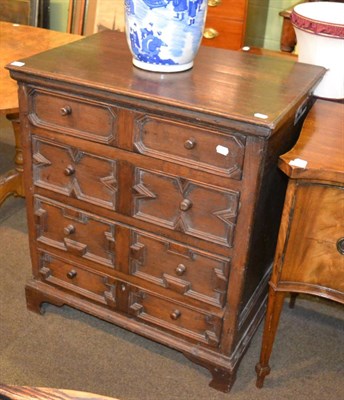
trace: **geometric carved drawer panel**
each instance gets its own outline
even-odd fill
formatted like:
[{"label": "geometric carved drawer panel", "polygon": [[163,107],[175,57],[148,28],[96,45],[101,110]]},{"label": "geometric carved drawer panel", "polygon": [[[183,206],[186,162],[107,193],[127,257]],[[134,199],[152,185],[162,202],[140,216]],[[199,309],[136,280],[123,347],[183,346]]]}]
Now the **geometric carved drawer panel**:
[{"label": "geometric carved drawer panel", "polygon": [[40,253],[40,275],[43,280],[50,283],[75,292],[94,301],[106,304],[112,307],[116,307],[116,281],[112,280],[105,276],[86,270],[78,265],[67,262],[58,257],[45,253]]},{"label": "geometric carved drawer panel", "polygon": [[164,238],[140,233],[132,231],[132,240],[130,258],[130,268],[131,274],[159,285],[179,293],[213,305],[218,307],[222,307],[226,300],[226,293],[229,270],[229,262],[188,248],[180,244],[169,242]]},{"label": "geometric carved drawer panel", "polygon": [[58,192],[67,196],[75,197],[81,200],[115,210],[116,206],[117,181],[116,172],[116,161],[88,153],[68,145],[51,142],[34,136],[32,141],[33,153],[33,170],[34,184],[41,187]]},{"label": "geometric carved drawer panel", "polygon": [[171,331],[188,338],[194,341],[204,343],[213,347],[217,347],[220,339],[222,324],[222,320],[217,316],[187,307],[164,298],[157,297],[138,288],[132,287],[130,292],[129,301],[129,311],[130,313],[146,323],[154,325],[165,330]]},{"label": "geometric carved drawer panel", "polygon": [[101,219],[96,216],[74,208],[42,198],[36,197],[35,202],[36,231],[37,241],[67,252],[77,257],[88,259],[111,268],[115,268],[115,225],[111,222]]},{"label": "geometric carved drawer panel", "polygon": [[205,240],[214,242],[228,247],[232,246],[237,216],[239,200],[239,192],[222,190],[212,187],[198,184],[180,177],[163,174],[136,168],[135,175],[133,216],[137,218],[200,238]]}]

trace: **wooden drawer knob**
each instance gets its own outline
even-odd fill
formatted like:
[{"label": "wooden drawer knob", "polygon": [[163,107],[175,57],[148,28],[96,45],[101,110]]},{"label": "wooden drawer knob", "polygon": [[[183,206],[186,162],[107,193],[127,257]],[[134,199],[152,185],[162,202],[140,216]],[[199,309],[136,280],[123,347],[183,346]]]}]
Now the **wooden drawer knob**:
[{"label": "wooden drawer knob", "polygon": [[67,273],[67,277],[70,279],[72,279],[76,277],[77,276],[77,272],[76,271],[72,269],[72,270]]},{"label": "wooden drawer knob", "polygon": [[183,199],[185,200],[181,201],[180,206],[179,205],[180,209],[180,210],[185,211],[189,210],[192,206],[192,202],[188,199]]},{"label": "wooden drawer knob", "polygon": [[215,7],[219,6],[222,2],[221,0],[208,0],[208,6],[211,7]]},{"label": "wooden drawer knob", "polygon": [[203,37],[206,39],[214,39],[219,36],[219,32],[217,31],[213,28],[206,28],[204,32]]},{"label": "wooden drawer knob", "polygon": [[70,176],[74,174],[75,172],[75,168],[72,166],[70,165],[66,167],[64,171],[64,173],[66,176]]},{"label": "wooden drawer knob", "polygon": [[67,106],[62,107],[60,110],[61,115],[63,116],[67,116],[71,114],[72,113],[72,109],[71,107],[67,105]]},{"label": "wooden drawer knob", "polygon": [[178,276],[182,276],[185,273],[186,269],[185,265],[181,264],[179,264],[176,269],[175,271]]},{"label": "wooden drawer knob", "polygon": [[191,138],[187,140],[184,143],[184,147],[189,150],[194,148],[196,145],[196,140],[193,138]]},{"label": "wooden drawer knob", "polygon": [[64,231],[65,235],[69,235],[73,233],[75,233],[75,226],[74,226],[71,224],[70,224],[64,228]]},{"label": "wooden drawer knob", "polygon": [[176,310],[175,310],[170,314],[170,318],[173,320],[177,320],[179,317],[180,319],[181,313],[177,308]]},{"label": "wooden drawer knob", "polygon": [[342,255],[344,255],[344,237],[339,239],[338,238],[337,244],[337,248],[338,252]]}]

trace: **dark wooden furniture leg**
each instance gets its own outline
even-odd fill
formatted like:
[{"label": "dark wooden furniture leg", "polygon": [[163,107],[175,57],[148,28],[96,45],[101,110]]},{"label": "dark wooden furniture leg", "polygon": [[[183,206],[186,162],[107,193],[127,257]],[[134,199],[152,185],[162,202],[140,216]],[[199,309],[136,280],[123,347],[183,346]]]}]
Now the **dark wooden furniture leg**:
[{"label": "dark wooden furniture leg", "polygon": [[269,362],[276,333],[285,296],[285,292],[279,292],[274,290],[271,286],[269,289],[269,297],[263,335],[261,352],[260,356],[260,360],[256,367],[257,378],[256,385],[258,388],[262,388],[264,382],[265,376],[270,373],[270,369]]},{"label": "dark wooden furniture leg", "polygon": [[24,197],[23,176],[23,160],[21,144],[20,139],[20,130],[19,115],[17,113],[5,115],[10,122],[11,121],[14,133],[15,139],[15,156],[14,160],[15,164],[15,168],[7,172],[7,173],[0,177],[0,206],[6,199],[6,198],[12,195],[17,196]]},{"label": "dark wooden furniture leg", "polygon": [[289,308],[293,309],[294,308],[296,299],[298,295],[298,293],[291,293],[290,295]]},{"label": "dark wooden furniture leg", "polygon": [[282,11],[278,14],[283,17],[283,21],[281,37],[280,42],[280,50],[283,52],[287,52],[292,53],[294,50],[297,42],[296,37],[295,31],[292,24],[290,19],[292,8],[291,9]]}]

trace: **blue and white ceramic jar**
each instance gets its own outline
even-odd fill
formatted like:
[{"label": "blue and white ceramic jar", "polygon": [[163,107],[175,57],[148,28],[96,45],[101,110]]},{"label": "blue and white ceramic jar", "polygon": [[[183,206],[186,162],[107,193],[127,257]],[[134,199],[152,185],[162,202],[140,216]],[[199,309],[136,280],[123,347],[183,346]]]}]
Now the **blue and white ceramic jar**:
[{"label": "blue and white ceramic jar", "polygon": [[158,72],[177,72],[186,70],[192,68],[194,59],[198,51],[202,38],[207,10],[207,0],[125,0],[126,14],[126,34],[129,47],[133,56],[133,64],[142,69]]}]

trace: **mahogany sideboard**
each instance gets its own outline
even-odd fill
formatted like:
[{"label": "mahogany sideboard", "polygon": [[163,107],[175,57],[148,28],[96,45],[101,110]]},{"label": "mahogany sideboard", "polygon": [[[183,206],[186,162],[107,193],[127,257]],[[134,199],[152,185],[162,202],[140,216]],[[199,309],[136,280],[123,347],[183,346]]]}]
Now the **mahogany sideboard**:
[{"label": "mahogany sideboard", "polygon": [[323,297],[344,304],[344,124],[344,104],[318,99],[307,116],[298,141],[293,149],[280,157],[279,166],[290,179],[288,186],[278,240],[273,271],[270,283],[268,304],[260,361],[256,367],[258,388],[263,386],[265,376],[270,373],[269,361],[285,296],[289,291],[293,294],[304,293]]},{"label": "mahogany sideboard", "polygon": [[33,278],[26,286],[27,307],[39,313],[43,302],[74,307],[180,351],[191,360],[209,369],[213,377],[210,386],[228,392],[234,381],[239,362],[263,316],[267,290],[287,181],[277,167],[278,156],[290,149],[297,139],[304,118],[312,102],[312,90],[324,73],[325,69],[288,60],[202,46],[192,70],[171,74],[150,73],[133,67],[123,33],[104,31],[77,42],[48,51],[24,60],[22,66],[9,65],[11,76],[18,81],[29,233]]}]

